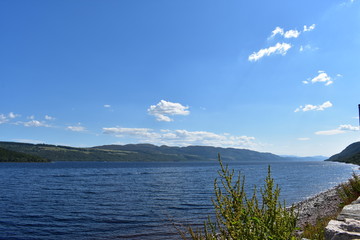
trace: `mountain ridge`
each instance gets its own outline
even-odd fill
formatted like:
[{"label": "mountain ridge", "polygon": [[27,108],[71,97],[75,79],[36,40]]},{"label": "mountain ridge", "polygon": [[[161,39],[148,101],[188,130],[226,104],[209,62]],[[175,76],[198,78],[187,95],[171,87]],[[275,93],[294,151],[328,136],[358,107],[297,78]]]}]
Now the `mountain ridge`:
[{"label": "mountain ridge", "polygon": [[251,161],[255,162],[268,161],[294,161],[301,160],[301,157],[284,157],[267,152],[260,152],[247,149],[227,148],[208,146],[196,146],[178,147],[162,145],[158,146],[151,144],[137,144],[115,145],[104,145],[84,148],[45,144],[37,144],[13,142],[0,142],[0,147],[6,149],[13,151],[37,156],[48,159],[51,161],[120,161],[124,162],[135,161],[167,161],[171,162],[182,161],[216,161],[219,153],[224,161]]}]

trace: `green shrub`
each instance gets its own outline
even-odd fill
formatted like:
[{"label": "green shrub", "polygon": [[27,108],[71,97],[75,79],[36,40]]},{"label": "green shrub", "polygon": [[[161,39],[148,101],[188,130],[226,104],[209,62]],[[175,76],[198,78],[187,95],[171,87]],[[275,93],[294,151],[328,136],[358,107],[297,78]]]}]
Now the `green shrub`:
[{"label": "green shrub", "polygon": [[303,228],[303,232],[301,236],[304,238],[314,240],[324,240],[325,238],[325,229],[331,219],[336,219],[336,218],[338,214],[337,212],[336,214],[318,219],[314,225],[308,224]]},{"label": "green shrub", "polygon": [[[212,221],[210,217],[207,222],[205,222],[203,231],[199,229],[195,231],[190,227],[188,232],[192,239],[217,239],[258,240],[283,240],[296,239],[293,234],[296,228],[297,215],[293,206],[287,209],[284,201],[283,205],[279,200],[280,190],[279,186],[274,187],[274,180],[271,176],[271,170],[269,165],[268,170],[268,174],[265,180],[264,188],[260,189],[261,201],[259,201],[257,196],[258,192],[255,185],[254,192],[250,198],[247,197],[244,189],[245,177],[238,176],[235,181],[234,170],[229,170],[228,165],[224,166],[219,155],[219,161],[221,169],[218,172],[221,180],[215,178],[214,187],[216,198],[212,200],[216,213],[216,220]],[[183,234],[183,239],[186,239],[185,234]]]},{"label": "green shrub", "polygon": [[342,206],[349,204],[353,201],[357,199],[360,195],[360,177],[354,173],[353,172],[352,178],[350,178],[348,182],[341,185],[341,187],[339,191],[338,192],[342,200]]}]

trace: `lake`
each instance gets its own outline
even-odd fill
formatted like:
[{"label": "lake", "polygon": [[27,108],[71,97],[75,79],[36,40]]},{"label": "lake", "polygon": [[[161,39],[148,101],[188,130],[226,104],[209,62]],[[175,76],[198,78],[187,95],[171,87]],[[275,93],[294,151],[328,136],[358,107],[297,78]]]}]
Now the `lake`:
[{"label": "lake", "polygon": [[[218,162],[200,162],[190,163],[168,162],[149,162],[124,163],[114,162],[56,162],[52,163],[0,163],[0,184],[1,188],[0,203],[0,239],[158,239],[180,239],[174,225],[200,225],[213,211],[211,199],[214,195],[213,186],[219,167]],[[353,171],[358,172],[358,166],[331,162],[264,162],[258,163],[245,162],[241,163],[231,163],[230,167],[246,175],[246,187],[250,193],[253,185],[262,186],[267,173],[267,168],[270,163],[274,180],[281,188],[281,197],[289,204],[300,201],[345,181],[350,177]]]}]

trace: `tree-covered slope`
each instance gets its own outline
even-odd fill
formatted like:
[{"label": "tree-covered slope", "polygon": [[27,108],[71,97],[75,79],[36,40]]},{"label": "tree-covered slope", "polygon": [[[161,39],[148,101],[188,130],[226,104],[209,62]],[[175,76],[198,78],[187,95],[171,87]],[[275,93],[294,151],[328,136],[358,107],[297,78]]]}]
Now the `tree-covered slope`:
[{"label": "tree-covered slope", "polygon": [[133,151],[145,154],[156,155],[173,156],[177,158],[185,159],[190,160],[216,160],[219,153],[220,153],[223,160],[232,161],[281,161],[288,160],[288,158],[284,158],[274,154],[268,153],[264,153],[245,149],[225,148],[205,146],[172,147],[166,146],[157,146],[149,144],[130,144],[126,145],[107,145],[94,147],[97,149],[110,150],[122,150]]},{"label": "tree-covered slope", "polygon": [[351,163],[355,164],[360,165],[360,142],[356,142],[351,144],[342,151],[339,153],[332,156],[327,160],[325,161],[333,161],[340,162]]},{"label": "tree-covered slope", "polygon": [[0,162],[46,162],[50,161],[46,159],[41,157],[23,153],[21,153],[9,150],[2,148],[0,148]]},{"label": "tree-covered slope", "polygon": [[78,148],[62,146],[42,144],[35,144],[8,142],[0,142],[0,147],[6,149],[42,157],[54,161],[205,161],[212,160],[216,161],[219,152],[221,155],[223,160],[228,161],[282,161],[291,160],[288,158],[282,157],[269,153],[263,153],[244,149],[224,148],[201,146],[177,147],[161,146],[157,146],[149,144],[108,145],[100,146],[89,148]]},{"label": "tree-covered slope", "polygon": [[20,152],[37,156],[49,159],[51,161],[126,161],[130,158],[132,158],[127,155],[137,155],[134,153],[123,151],[114,151],[100,150],[89,148],[78,148],[63,146],[40,144],[17,143],[13,142],[0,142],[0,147],[13,151]]}]

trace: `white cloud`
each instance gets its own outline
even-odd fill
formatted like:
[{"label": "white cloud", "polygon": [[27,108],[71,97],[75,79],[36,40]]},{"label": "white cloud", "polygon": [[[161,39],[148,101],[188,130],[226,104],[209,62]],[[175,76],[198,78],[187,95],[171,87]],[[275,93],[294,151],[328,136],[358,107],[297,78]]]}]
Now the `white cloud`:
[{"label": "white cloud", "polygon": [[297,138],[297,140],[302,141],[307,141],[311,139],[306,137],[300,137],[302,138]]},{"label": "white cloud", "polygon": [[318,131],[314,133],[317,135],[334,135],[344,133],[345,131],[338,129],[334,129],[332,130]]},{"label": "white cloud", "polygon": [[340,125],[339,128],[340,130],[351,131],[359,131],[359,126],[354,126],[347,124],[343,125]]},{"label": "white cloud", "polygon": [[26,122],[22,122],[23,125],[27,127],[48,127],[50,126],[45,123],[37,120],[33,120]]},{"label": "white cloud", "polygon": [[179,103],[175,103],[166,101],[165,100],[161,100],[157,105],[151,105],[149,109],[147,110],[149,114],[155,116],[158,121],[164,121],[168,122],[173,121],[168,115],[172,116],[177,115],[188,115],[191,113],[186,109],[190,108],[188,106],[184,106]]},{"label": "white cloud", "polygon": [[69,126],[65,129],[76,132],[82,132],[86,131],[86,128],[82,126]]},{"label": "white cloud", "polygon": [[360,129],[358,126],[354,126],[347,124],[343,124],[345,125],[341,125],[336,129],[322,131],[318,131],[314,133],[317,135],[333,135],[345,133],[351,131],[359,131]]},{"label": "white cloud", "polygon": [[268,38],[274,38],[277,34],[282,35],[284,35],[284,29],[280,28],[281,27],[276,27],[272,32],[271,36]]},{"label": "white cloud", "polygon": [[313,24],[312,25],[308,27],[307,25],[304,25],[303,31],[306,32],[314,30],[316,26],[317,25]]},{"label": "white cloud", "polygon": [[16,114],[12,112],[11,111],[8,115],[9,118],[12,119],[19,117],[21,116],[18,114]]},{"label": "white cloud", "polygon": [[272,32],[271,36],[267,39],[271,39],[273,38],[277,35],[280,35],[284,37],[285,38],[295,38],[300,37],[298,36],[302,33],[300,31],[296,30],[292,30],[284,31],[284,29],[279,27],[276,27]]},{"label": "white cloud", "polygon": [[115,127],[111,128],[103,128],[103,134],[109,134],[114,135],[117,137],[125,138],[127,137],[134,138],[142,142],[144,142],[162,145],[174,145],[178,146],[199,145],[213,146],[226,147],[249,148],[254,148],[256,145],[254,137],[242,136],[234,136],[226,133],[222,134],[218,134],[210,132],[204,131],[171,130],[165,130],[155,131],[151,129],[145,128],[128,128]]},{"label": "white cloud", "polygon": [[333,83],[333,81],[331,77],[324,71],[318,71],[318,75],[310,80],[313,83],[321,82],[325,83],[325,86],[327,86]]},{"label": "white cloud", "polygon": [[114,135],[118,137],[122,137],[129,136],[137,138],[157,138],[160,136],[156,133],[154,133],[152,129],[144,128],[125,128],[117,127],[113,127],[111,128],[103,128],[103,133],[106,134]]},{"label": "white cloud", "polygon": [[294,112],[298,112],[303,111],[303,112],[310,111],[323,111],[324,109],[332,107],[334,105],[329,101],[324,102],[323,104],[319,105],[313,105],[309,104],[304,106],[301,106],[294,111]]},{"label": "white cloud", "polygon": [[262,49],[257,52],[255,52],[248,57],[248,60],[251,61],[257,61],[262,58],[266,56],[269,56],[273,54],[277,54],[286,55],[287,51],[292,47],[290,44],[286,43],[277,43],[276,45],[268,48]]},{"label": "white cloud", "polygon": [[312,45],[309,44],[305,45],[301,45],[299,49],[300,52],[311,51],[315,51],[319,49],[319,48],[311,46]]},{"label": "white cloud", "polygon": [[[294,29],[291,29],[287,31],[284,31],[284,29],[280,27],[276,27],[272,32],[269,38],[267,39],[271,39],[273,38],[277,35],[280,35],[284,37],[285,38],[298,38],[302,32]],[[306,32],[313,31],[317,25],[313,24],[310,26],[304,25],[303,30],[303,32]]]},{"label": "white cloud", "polygon": [[105,103],[104,108],[111,108],[111,105],[107,104],[106,105]]},{"label": "white cloud", "polygon": [[304,84],[313,83],[324,83],[325,86],[328,86],[335,82],[333,81],[343,77],[341,74],[336,74],[336,76],[335,77],[331,77],[324,71],[320,70],[319,72],[318,70],[318,75],[312,78],[312,79],[310,78],[305,81],[303,81]]},{"label": "white cloud", "polygon": [[45,115],[45,119],[48,120],[55,120],[55,118],[51,116],[47,115]]},{"label": "white cloud", "polygon": [[4,124],[4,123],[8,122],[8,117],[3,114],[0,114],[0,124]]},{"label": "white cloud", "polygon": [[348,7],[352,5],[353,3],[357,1],[358,0],[347,0],[343,2],[338,6],[344,7]]},{"label": "white cloud", "polygon": [[298,38],[301,32],[300,32],[296,30],[288,30],[290,31],[286,31],[284,34],[284,37],[287,38]]},{"label": "white cloud", "polygon": [[0,114],[0,124],[8,123],[11,120],[15,118],[20,117],[20,115],[18,114],[16,114],[12,112],[10,112],[10,113],[6,115],[4,114]]}]

